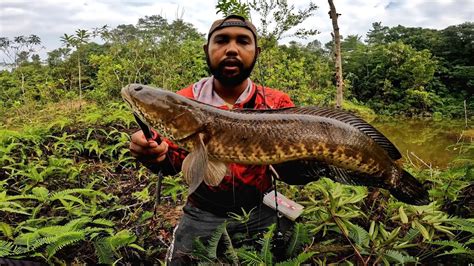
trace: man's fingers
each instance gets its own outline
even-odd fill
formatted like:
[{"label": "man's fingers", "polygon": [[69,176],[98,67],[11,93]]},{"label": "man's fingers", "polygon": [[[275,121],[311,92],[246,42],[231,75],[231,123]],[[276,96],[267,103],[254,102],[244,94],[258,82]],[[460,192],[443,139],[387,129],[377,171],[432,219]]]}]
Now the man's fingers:
[{"label": "man's fingers", "polygon": [[131,142],[130,147],[131,155],[142,161],[153,162],[159,162],[163,161],[166,156],[166,152],[168,151],[168,143],[167,143],[163,141],[159,146],[156,141],[149,141],[143,146],[138,145],[135,143]]},{"label": "man's fingers", "polygon": [[136,132],[131,135],[131,143],[130,148],[132,148],[132,144],[138,145],[139,146],[143,146],[143,147],[147,146],[148,141],[147,140],[142,130]]}]

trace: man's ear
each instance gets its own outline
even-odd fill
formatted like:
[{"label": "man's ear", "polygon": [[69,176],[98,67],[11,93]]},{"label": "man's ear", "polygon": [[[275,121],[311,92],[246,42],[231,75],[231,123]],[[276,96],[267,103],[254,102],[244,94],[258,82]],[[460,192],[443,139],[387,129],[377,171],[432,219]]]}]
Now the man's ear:
[{"label": "man's ear", "polygon": [[256,47],[256,57],[258,57],[261,52],[261,47]]},{"label": "man's ear", "polygon": [[205,51],[206,56],[210,56],[208,54],[208,44],[204,44],[203,47],[204,53]]}]

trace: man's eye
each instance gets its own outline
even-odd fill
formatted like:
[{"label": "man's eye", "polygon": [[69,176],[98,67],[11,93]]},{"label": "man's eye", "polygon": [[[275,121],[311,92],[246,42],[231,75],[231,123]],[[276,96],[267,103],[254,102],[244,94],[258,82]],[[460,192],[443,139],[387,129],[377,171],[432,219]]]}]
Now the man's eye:
[{"label": "man's eye", "polygon": [[246,39],[239,39],[239,43],[244,44],[250,44],[250,40]]},{"label": "man's eye", "polygon": [[219,38],[214,40],[216,42],[214,43],[222,44],[226,42],[226,39],[222,38]]}]

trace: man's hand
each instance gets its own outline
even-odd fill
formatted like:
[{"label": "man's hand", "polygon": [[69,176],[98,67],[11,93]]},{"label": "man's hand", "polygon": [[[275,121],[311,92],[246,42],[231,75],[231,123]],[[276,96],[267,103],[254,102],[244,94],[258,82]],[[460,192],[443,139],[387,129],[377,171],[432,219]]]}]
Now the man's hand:
[{"label": "man's hand", "polygon": [[158,163],[163,161],[166,157],[166,153],[168,150],[168,144],[163,140],[159,146],[155,140],[147,140],[142,130],[137,132],[133,133],[131,137],[131,142],[129,147],[132,155],[142,162],[153,163]]}]

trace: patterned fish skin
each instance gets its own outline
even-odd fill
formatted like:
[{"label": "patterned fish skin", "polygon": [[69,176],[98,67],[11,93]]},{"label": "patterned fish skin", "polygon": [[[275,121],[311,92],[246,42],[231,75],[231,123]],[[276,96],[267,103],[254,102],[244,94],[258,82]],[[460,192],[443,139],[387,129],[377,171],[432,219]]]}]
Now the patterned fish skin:
[{"label": "patterned fish skin", "polygon": [[[408,192],[403,191],[399,193],[405,202],[410,202],[412,195],[418,193],[422,199],[413,201],[416,204],[422,205],[428,202],[428,193],[416,188],[419,182],[404,170],[394,161],[399,154],[397,150],[391,155],[375,138],[351,125],[335,118],[312,114],[311,109],[288,109],[280,112],[276,110],[268,111],[236,112],[224,110],[183,97],[172,92],[139,84],[131,84],[121,90],[125,101],[129,103],[134,112],[147,123],[161,134],[189,152],[195,151],[198,140],[201,136],[210,160],[223,162],[256,165],[278,164],[298,160],[313,160],[359,176],[357,183],[365,185],[382,184],[377,186],[389,189],[404,190],[402,186],[409,186]],[[409,179],[408,184],[401,178]]]},{"label": "patterned fish skin", "polygon": [[[387,153],[370,138],[352,127],[334,119],[306,114],[284,114],[274,113],[250,114],[231,112],[200,103],[165,90],[156,89],[143,85],[130,84],[122,93],[133,109],[143,120],[162,134],[188,151],[192,151],[194,145],[193,136],[201,132],[208,138],[205,142],[209,157],[223,162],[247,164],[272,164],[301,159],[315,159],[326,163],[372,175],[381,176],[386,172],[390,172],[393,165]],[[184,122],[176,123],[176,117],[183,118]],[[143,88],[136,91],[137,85]]]}]

